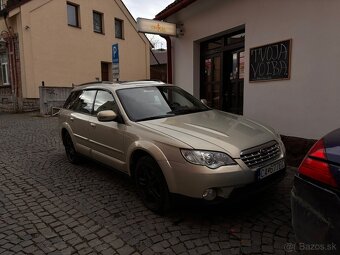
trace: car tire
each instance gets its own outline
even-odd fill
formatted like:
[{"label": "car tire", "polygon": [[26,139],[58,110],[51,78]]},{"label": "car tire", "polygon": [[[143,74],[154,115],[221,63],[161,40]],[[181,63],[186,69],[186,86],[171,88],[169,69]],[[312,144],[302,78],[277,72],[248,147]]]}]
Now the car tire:
[{"label": "car tire", "polygon": [[170,209],[170,196],[167,184],[165,179],[160,168],[156,162],[149,156],[144,156],[137,161],[135,172],[135,180],[138,192],[143,202],[147,208],[154,212],[159,214],[163,214]]},{"label": "car tire", "polygon": [[67,158],[72,164],[78,164],[80,161],[80,157],[76,151],[73,144],[70,134],[67,131],[64,135],[64,145]]}]

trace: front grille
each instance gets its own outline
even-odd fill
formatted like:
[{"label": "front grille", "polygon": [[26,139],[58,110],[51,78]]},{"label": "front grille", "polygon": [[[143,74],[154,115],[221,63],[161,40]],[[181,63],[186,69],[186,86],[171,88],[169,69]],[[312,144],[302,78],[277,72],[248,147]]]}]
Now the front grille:
[{"label": "front grille", "polygon": [[254,147],[249,149],[243,150],[240,154],[241,159],[247,166],[251,168],[256,166],[261,165],[269,161],[279,157],[280,153],[280,148],[279,144],[275,141],[271,141],[262,145]]}]

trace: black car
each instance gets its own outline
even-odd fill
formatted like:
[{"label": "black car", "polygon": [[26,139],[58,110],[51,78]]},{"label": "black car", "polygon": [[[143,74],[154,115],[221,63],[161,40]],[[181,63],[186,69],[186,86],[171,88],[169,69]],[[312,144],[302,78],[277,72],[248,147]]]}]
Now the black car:
[{"label": "black car", "polygon": [[301,249],[310,250],[318,250],[320,255],[321,253],[332,254],[340,254],[340,129],[337,129],[317,141],[302,162],[295,177],[294,184],[291,194],[292,212],[292,222],[296,237]]}]

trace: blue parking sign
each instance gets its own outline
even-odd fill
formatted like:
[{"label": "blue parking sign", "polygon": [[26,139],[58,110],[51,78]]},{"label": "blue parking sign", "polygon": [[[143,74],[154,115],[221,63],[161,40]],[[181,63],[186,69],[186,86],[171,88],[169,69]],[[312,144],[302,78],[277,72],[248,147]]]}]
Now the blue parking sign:
[{"label": "blue parking sign", "polygon": [[117,64],[119,63],[119,51],[118,44],[113,44],[112,47],[112,63]]}]

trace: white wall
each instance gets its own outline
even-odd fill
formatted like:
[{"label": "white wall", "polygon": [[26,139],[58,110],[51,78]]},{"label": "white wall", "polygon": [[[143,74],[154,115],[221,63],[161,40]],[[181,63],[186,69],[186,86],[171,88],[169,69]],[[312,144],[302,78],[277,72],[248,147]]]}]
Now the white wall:
[{"label": "white wall", "polygon": [[[185,36],[173,39],[174,65],[174,82],[199,97],[199,48],[196,41],[243,24],[246,30],[245,45],[246,59],[244,89],[244,116],[252,118],[273,127],[282,134],[307,138],[319,138],[324,134],[340,126],[340,108],[338,104],[340,100],[340,84],[338,74],[340,74],[340,34],[337,28],[340,21],[340,1],[334,0],[321,1],[317,0],[284,1],[280,0],[214,0],[206,1],[200,0],[171,17],[167,20],[184,24]],[[291,66],[291,80],[249,83],[249,48],[287,39],[292,39]]]}]

